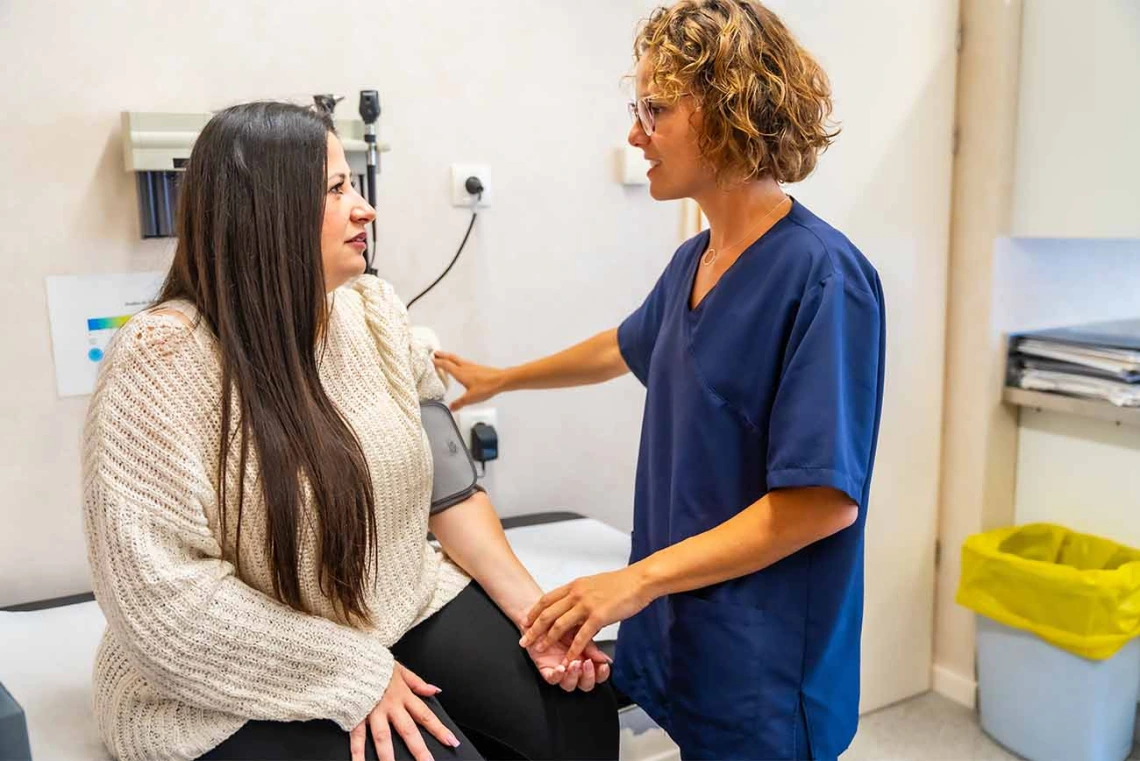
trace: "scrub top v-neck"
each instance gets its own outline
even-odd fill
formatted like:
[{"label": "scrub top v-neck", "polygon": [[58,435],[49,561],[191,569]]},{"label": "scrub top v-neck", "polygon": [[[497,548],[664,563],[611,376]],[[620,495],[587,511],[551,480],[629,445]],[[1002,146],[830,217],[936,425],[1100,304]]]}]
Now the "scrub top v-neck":
[{"label": "scrub top v-neck", "polygon": [[845,492],[860,508],[856,524],[756,573],[689,592],[662,597],[621,625],[615,663],[614,682],[671,734],[687,758],[826,758],[836,756],[850,743],[857,722],[860,636],[863,595],[863,536],[882,399],[885,342],[883,295],[878,274],[851,242],[796,201],[787,215],[742,254],[693,308],[690,300],[699,260],[708,243],[707,230],[682,245],[643,304],[620,325],[617,339],[626,364],[647,389],[637,473],[631,563],[727,521],[774,489],[819,486]]}]

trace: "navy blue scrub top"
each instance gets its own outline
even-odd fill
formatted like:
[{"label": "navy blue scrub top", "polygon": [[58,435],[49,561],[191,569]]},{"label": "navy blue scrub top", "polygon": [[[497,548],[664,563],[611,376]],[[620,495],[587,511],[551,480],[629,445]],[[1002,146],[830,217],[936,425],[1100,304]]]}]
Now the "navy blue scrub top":
[{"label": "navy blue scrub top", "polygon": [[707,230],[682,245],[644,303],[619,326],[618,339],[624,362],[648,389],[637,470],[631,563],[725,522],[775,488],[823,486],[841,490],[860,506],[857,523],[758,572],[687,593],[661,597],[620,627],[614,670],[615,684],[669,732],[687,759],[834,758],[848,746],[857,728],[866,508],[880,418],[884,368],[884,304],[879,274],[847,238],[795,201],[790,212],[739,257],[694,310],[688,306],[698,262],[708,243]]}]

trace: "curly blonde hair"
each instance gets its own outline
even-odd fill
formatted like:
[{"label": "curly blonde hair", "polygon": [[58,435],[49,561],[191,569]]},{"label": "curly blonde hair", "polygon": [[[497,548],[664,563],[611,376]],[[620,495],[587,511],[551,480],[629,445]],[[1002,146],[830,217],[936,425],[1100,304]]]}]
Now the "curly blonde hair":
[{"label": "curly blonde hair", "polygon": [[634,46],[635,61],[647,56],[658,99],[670,104],[689,94],[698,101],[703,120],[698,143],[702,157],[714,170],[721,185],[768,176],[782,183],[801,181],[814,170],[818,157],[840,132],[829,120],[832,108],[829,79],[818,63],[801,47],[777,16],[755,0],[679,0],[675,4],[655,10],[638,31]]}]

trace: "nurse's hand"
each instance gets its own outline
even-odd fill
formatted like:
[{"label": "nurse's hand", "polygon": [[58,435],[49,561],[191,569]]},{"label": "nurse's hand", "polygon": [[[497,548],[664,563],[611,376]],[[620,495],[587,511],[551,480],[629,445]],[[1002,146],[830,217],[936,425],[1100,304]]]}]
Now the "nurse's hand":
[{"label": "nurse's hand", "polygon": [[642,610],[652,599],[643,590],[638,576],[628,568],[616,571],[580,578],[543,596],[531,609],[524,622],[526,630],[519,644],[525,647],[534,646],[540,653],[558,644],[570,633],[573,637],[561,664],[568,669],[572,661],[578,659],[596,634],[607,625],[629,618]]},{"label": "nurse's hand", "polygon": [[444,352],[435,352],[434,365],[449,374],[465,387],[466,392],[450,404],[451,411],[455,411],[466,406],[484,401],[494,396],[502,390],[504,379],[504,370],[480,365],[467,361],[456,355]]}]

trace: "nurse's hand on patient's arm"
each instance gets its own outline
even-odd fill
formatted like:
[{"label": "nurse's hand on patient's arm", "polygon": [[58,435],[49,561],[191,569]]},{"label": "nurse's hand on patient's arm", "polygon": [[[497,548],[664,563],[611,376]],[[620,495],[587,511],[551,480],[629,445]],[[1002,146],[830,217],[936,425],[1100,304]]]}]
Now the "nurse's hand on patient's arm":
[{"label": "nurse's hand on patient's arm", "polygon": [[466,388],[466,392],[450,404],[452,410],[483,401],[499,393],[512,390],[561,388],[599,383],[621,376],[629,371],[621,353],[616,328],[602,332],[559,353],[518,366],[502,369],[478,365],[446,352],[435,352],[435,363],[438,368],[448,373]]},{"label": "nurse's hand on patient's arm", "polygon": [[824,487],[776,489],[720,525],[664,549],[620,571],[582,578],[544,595],[525,617],[524,645],[555,640],[574,630],[578,632],[564,657],[573,660],[602,627],[631,616],[660,596],[693,590],[759,571],[815,542],[853,525],[858,517],[858,507],[844,492]]},{"label": "nurse's hand on patient's arm", "polygon": [[578,579],[546,594],[531,608],[524,622],[526,630],[520,644],[543,653],[552,648],[563,649],[562,643],[569,639],[569,646],[563,656],[564,662],[568,663],[579,657],[585,647],[603,627],[635,615],[654,599],[641,581],[636,565],[615,571]]},{"label": "nurse's hand on patient's arm", "polygon": [[488,400],[505,389],[505,370],[476,364],[453,354],[437,351],[434,357],[436,367],[448,373],[466,389],[465,393],[451,403],[450,408],[454,411],[466,406]]}]

